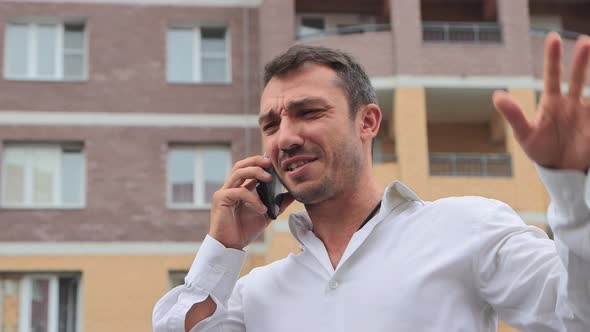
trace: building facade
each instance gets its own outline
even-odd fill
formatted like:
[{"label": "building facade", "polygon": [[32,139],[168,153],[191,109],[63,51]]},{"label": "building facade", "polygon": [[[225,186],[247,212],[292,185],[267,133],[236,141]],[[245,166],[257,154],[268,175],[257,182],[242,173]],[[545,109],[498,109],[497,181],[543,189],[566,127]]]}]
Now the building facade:
[{"label": "building facade", "polygon": [[[562,31],[567,69],[577,33],[590,33],[590,0],[352,0],[342,1],[276,0],[0,0],[0,167],[0,332],[46,332],[151,331],[151,311],[158,298],[181,281],[208,229],[210,195],[221,185],[234,162],[262,151],[257,119],[263,64],[296,42],[347,50],[365,66],[377,91],[385,121],[374,146],[375,173],[383,187],[396,178],[404,182],[427,201],[451,195],[479,195],[500,199],[512,206],[526,222],[546,229],[545,211],[549,201],[532,165],[517,144],[505,122],[494,111],[490,97],[495,89],[509,89],[532,117],[542,84],[543,38],[548,30]],[[286,214],[302,207],[295,203],[258,241],[247,248],[249,254],[243,273],[299,250],[286,225]]]}]

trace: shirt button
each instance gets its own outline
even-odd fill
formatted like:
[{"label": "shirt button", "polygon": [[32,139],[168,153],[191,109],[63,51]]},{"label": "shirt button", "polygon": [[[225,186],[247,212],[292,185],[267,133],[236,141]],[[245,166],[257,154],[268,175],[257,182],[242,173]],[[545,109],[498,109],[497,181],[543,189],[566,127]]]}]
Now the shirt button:
[{"label": "shirt button", "polygon": [[330,280],[329,286],[331,289],[335,289],[338,288],[339,285],[338,281],[332,280],[331,282]]}]

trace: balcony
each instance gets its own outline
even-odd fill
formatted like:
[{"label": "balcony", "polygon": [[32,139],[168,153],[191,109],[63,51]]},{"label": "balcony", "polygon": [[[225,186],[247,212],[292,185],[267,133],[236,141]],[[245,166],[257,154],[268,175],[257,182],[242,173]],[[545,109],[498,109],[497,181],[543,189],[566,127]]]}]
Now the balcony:
[{"label": "balcony", "polygon": [[[394,48],[394,41],[389,24],[356,24],[344,26],[334,26],[330,28],[322,29],[315,29],[300,27],[298,35],[299,43],[317,46],[322,46],[342,50],[348,53],[365,66],[365,69],[370,76],[388,76],[394,74],[395,55]],[[374,49],[375,45],[379,45],[379,52],[367,52],[368,49]]]},{"label": "balcony", "polygon": [[453,43],[470,43],[477,44],[502,43],[502,33],[500,25],[496,23],[480,22],[440,22],[432,21],[430,22],[423,22],[422,26],[423,42]]},{"label": "balcony", "polygon": [[298,40],[314,39],[319,38],[330,36],[340,36],[354,34],[358,34],[370,32],[387,31],[391,30],[390,24],[359,24],[357,25],[339,26],[328,29],[316,29],[303,26],[299,26],[299,31],[297,35]]},{"label": "balcony", "polygon": [[512,176],[511,156],[507,154],[486,154],[464,153],[431,153],[429,157],[430,176],[452,176],[456,177],[461,176],[474,177],[508,177]]}]

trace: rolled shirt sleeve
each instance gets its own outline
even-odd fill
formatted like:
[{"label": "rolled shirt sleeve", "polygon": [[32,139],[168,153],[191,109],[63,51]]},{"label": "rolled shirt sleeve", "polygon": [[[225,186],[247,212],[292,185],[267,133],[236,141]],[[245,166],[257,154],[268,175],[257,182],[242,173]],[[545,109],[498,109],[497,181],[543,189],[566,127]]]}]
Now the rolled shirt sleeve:
[{"label": "rolled shirt sleeve", "polygon": [[[218,329],[213,329],[214,325],[220,327],[220,317],[227,313],[228,302],[238,279],[246,255],[244,251],[224,247],[220,242],[207,235],[201,246],[185,279],[185,284],[174,288],[161,298],[155,306],[153,311],[152,320],[154,332],[183,332],[186,313],[196,303],[203,302],[209,295],[216,302],[217,308],[214,314],[197,325],[190,331],[222,331]],[[236,308],[235,301],[231,303]]]},{"label": "rolled shirt sleeve", "polygon": [[548,212],[548,219],[555,236],[555,241],[549,240],[544,233],[535,227],[524,224],[518,215],[507,205],[500,203],[486,211],[477,233],[481,245],[477,256],[476,271],[482,295],[503,320],[524,331],[576,331],[585,332],[590,331],[590,253],[589,249],[590,233],[590,182],[583,172],[549,170],[538,167],[542,179],[551,197],[551,202]]}]

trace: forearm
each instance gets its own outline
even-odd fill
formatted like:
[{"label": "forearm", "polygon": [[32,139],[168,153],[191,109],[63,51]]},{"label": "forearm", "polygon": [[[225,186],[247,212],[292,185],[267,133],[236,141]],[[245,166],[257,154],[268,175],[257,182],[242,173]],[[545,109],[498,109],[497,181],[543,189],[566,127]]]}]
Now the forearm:
[{"label": "forearm", "polygon": [[202,302],[194,304],[189,310],[186,315],[185,320],[185,332],[189,332],[192,328],[205,319],[213,315],[217,307],[215,302],[209,295],[206,300]]},{"label": "forearm", "polygon": [[[228,313],[228,302],[238,279],[245,256],[243,251],[226,248],[214,239],[208,236],[203,242],[190,270],[185,279],[185,284],[175,288],[163,296],[154,308],[153,317],[153,329],[157,332],[174,332],[189,331],[199,323],[199,330],[208,330],[221,322]],[[204,322],[208,317],[213,318]]]},{"label": "forearm", "polygon": [[565,270],[562,286],[559,290],[559,299],[557,309],[564,320],[564,324],[568,331],[583,328],[590,331],[590,282],[588,277],[590,273],[590,180],[587,174],[579,171],[555,171],[539,168],[540,174],[551,197],[551,202],[548,212],[548,220],[554,232],[557,251]]}]

